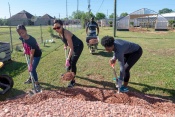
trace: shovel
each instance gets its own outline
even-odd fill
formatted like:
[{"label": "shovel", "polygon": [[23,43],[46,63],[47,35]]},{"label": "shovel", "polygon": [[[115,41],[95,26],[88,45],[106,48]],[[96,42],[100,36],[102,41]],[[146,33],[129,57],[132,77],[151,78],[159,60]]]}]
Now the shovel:
[{"label": "shovel", "polygon": [[120,87],[118,85],[118,76],[115,69],[115,63],[111,64],[111,66],[113,70],[114,78],[112,79],[116,81],[116,88],[118,88],[118,93],[120,93]]}]

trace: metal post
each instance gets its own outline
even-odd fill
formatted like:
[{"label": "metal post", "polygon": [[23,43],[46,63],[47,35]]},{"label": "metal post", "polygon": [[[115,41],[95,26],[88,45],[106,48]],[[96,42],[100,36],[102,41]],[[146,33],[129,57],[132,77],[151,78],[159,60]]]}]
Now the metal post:
[{"label": "metal post", "polygon": [[42,31],[42,27],[40,23],[40,27],[41,37],[41,43],[43,43]]},{"label": "metal post", "polygon": [[[13,52],[13,48],[12,37],[11,24],[11,19],[9,21],[9,24],[10,28],[9,26],[10,34],[10,39],[11,41],[10,40],[11,46],[11,54]],[[11,18],[10,4],[8,2],[9,7],[9,11],[10,17]]]},{"label": "metal post", "polygon": [[114,37],[116,37],[116,0],[114,0],[114,18],[113,23],[114,33]]}]

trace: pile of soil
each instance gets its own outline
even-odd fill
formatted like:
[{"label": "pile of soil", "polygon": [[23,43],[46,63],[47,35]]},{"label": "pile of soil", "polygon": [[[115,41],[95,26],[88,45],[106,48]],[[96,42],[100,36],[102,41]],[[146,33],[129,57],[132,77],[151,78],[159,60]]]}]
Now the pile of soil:
[{"label": "pile of soil", "polygon": [[56,116],[63,116],[78,117],[82,116],[89,117],[100,117],[123,116],[121,117],[130,116],[137,116],[141,117],[152,116],[165,116],[171,117],[175,116],[175,104],[169,100],[167,100],[143,94],[136,92],[121,93],[117,94],[116,90],[111,90],[100,88],[93,88],[79,87],[77,86],[73,88],[63,88],[58,90],[54,90],[50,91],[46,90],[41,93],[36,94],[32,96],[26,94],[14,99],[0,102],[0,116],[6,117],[7,116],[51,116],[49,117]]}]

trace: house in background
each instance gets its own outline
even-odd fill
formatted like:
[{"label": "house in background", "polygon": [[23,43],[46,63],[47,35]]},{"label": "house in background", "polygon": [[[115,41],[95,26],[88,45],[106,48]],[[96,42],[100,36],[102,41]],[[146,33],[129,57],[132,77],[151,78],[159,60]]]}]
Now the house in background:
[{"label": "house in background", "polygon": [[33,25],[34,24],[31,20],[31,18],[34,16],[28,12],[24,10],[14,15],[10,18],[8,20],[8,24],[12,26],[16,26],[20,24],[27,25]]},{"label": "house in background", "polygon": [[39,17],[38,17],[34,23],[35,26],[42,25],[53,25],[54,18],[47,14],[43,15],[45,16]]},{"label": "house in background", "polygon": [[175,12],[171,12],[171,13],[160,14],[168,20],[168,21],[171,20],[175,20]]}]

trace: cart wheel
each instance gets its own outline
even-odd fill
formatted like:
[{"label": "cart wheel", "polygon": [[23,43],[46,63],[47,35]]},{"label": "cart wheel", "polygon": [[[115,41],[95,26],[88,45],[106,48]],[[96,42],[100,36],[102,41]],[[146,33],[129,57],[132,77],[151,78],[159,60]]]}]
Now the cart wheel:
[{"label": "cart wheel", "polygon": [[[14,83],[13,79],[9,76],[7,75],[0,75],[0,83],[2,83],[10,86],[10,89],[9,90],[13,87]],[[5,90],[7,88],[4,86],[0,86],[1,89]]]}]

